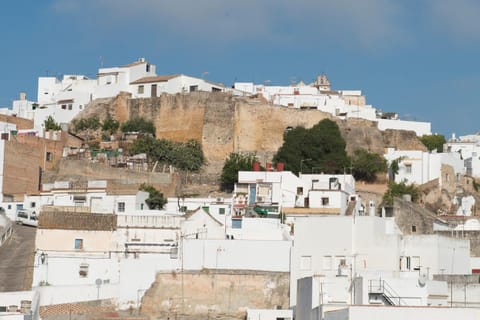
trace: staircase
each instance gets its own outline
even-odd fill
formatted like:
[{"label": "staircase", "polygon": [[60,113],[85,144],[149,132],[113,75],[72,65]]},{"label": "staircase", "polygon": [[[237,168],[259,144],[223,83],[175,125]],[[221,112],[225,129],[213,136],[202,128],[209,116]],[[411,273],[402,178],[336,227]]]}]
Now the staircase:
[{"label": "staircase", "polygon": [[407,304],[397,292],[384,280],[369,280],[369,301],[372,303],[382,303],[386,305],[395,306],[406,306]]},{"label": "staircase", "polygon": [[356,201],[350,201],[348,204],[348,206],[345,213],[346,216],[350,216],[352,215],[354,210],[356,206]]}]

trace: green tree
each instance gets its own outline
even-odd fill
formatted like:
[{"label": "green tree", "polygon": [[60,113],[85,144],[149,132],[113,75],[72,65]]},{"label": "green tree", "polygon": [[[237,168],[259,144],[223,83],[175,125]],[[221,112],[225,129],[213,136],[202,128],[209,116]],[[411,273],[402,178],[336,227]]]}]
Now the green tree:
[{"label": "green tree", "polygon": [[440,134],[434,134],[432,135],[423,135],[420,139],[421,142],[426,146],[429,151],[431,151],[435,150],[440,153],[443,152],[443,146],[446,142],[446,140],[444,136]]},{"label": "green tree", "polygon": [[128,148],[128,152],[131,154],[146,153],[149,158],[153,161],[157,161],[170,164],[181,170],[197,171],[201,168],[205,161],[205,159],[201,145],[198,141],[192,140],[183,143],[181,142],[174,142],[163,139],[158,140],[150,136],[144,136],[134,141]]},{"label": "green tree", "polygon": [[394,198],[407,194],[411,195],[413,203],[417,201],[420,194],[418,189],[415,185],[411,184],[406,184],[405,182],[397,183],[393,182],[395,181],[389,181],[388,188],[386,192],[383,197],[383,202],[388,205],[393,205]]},{"label": "green tree", "polygon": [[102,126],[98,117],[91,117],[89,118],[83,118],[72,121],[72,123],[76,131],[81,131],[90,130],[94,131],[99,129]]},{"label": "green tree", "polygon": [[389,181],[393,181],[395,180],[395,176],[398,174],[399,170],[399,165],[401,161],[406,157],[402,156],[391,161],[390,165],[388,167],[388,175]]},{"label": "green tree", "polygon": [[328,119],[324,119],[310,129],[306,129],[301,127],[296,127],[285,134],[283,144],[279,149],[274,157],[274,162],[281,162],[285,163],[285,169],[297,173],[302,169],[307,172],[342,173],[349,166],[350,160],[345,150],[346,143],[341,134],[338,125],[333,121]]},{"label": "green tree", "polygon": [[48,117],[44,122],[44,126],[45,130],[49,131],[50,130],[55,130],[53,131],[61,130],[61,126],[56,122],[52,116],[48,116]]},{"label": "green tree", "polygon": [[144,191],[149,193],[149,198],[145,201],[151,210],[155,209],[157,210],[162,209],[167,202],[168,201],[164,198],[163,193],[160,192],[151,185],[144,183],[142,183],[139,189],[139,190]]},{"label": "green tree", "polygon": [[107,118],[106,118],[102,125],[102,131],[103,131],[110,135],[116,133],[119,128],[119,122],[109,117]]},{"label": "green tree", "polygon": [[221,175],[221,190],[226,191],[232,192],[234,188],[234,184],[238,182],[238,171],[250,171],[253,167],[253,163],[257,161],[256,155],[251,153],[245,154],[235,153],[231,153],[226,160],[225,160]]},{"label": "green tree", "polygon": [[356,180],[360,180],[368,182],[372,182],[376,180],[377,173],[387,173],[387,163],[386,159],[382,156],[376,153],[372,153],[364,149],[356,149],[353,154],[352,159],[353,170],[353,174]]},{"label": "green tree", "polygon": [[156,130],[153,122],[145,119],[141,117],[135,117],[125,122],[121,125],[121,131],[125,133],[128,132],[151,133],[149,134],[155,135]]}]

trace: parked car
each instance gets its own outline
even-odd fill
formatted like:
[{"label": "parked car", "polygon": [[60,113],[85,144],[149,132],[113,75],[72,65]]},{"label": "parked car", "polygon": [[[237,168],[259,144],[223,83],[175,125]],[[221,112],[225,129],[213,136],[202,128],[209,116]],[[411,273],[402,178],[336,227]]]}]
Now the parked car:
[{"label": "parked car", "polygon": [[37,227],[38,225],[38,218],[35,211],[31,211],[26,209],[21,209],[17,211],[16,222],[18,224],[27,225]]}]

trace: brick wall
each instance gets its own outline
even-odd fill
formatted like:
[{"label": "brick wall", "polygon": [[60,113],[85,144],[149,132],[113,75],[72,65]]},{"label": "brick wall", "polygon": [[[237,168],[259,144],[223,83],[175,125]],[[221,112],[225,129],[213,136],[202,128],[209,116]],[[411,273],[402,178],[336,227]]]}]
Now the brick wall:
[{"label": "brick wall", "polygon": [[23,195],[26,193],[36,193],[39,189],[41,155],[39,150],[30,146],[13,141],[5,141],[5,156],[4,170],[3,193],[14,196]]}]

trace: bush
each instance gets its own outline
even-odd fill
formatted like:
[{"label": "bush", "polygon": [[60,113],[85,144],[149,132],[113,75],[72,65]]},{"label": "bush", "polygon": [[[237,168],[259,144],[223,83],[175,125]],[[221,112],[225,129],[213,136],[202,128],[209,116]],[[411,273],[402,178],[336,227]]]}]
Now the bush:
[{"label": "bush", "polygon": [[49,131],[50,130],[55,130],[53,131],[61,130],[61,126],[56,122],[52,116],[48,116],[48,117],[44,122],[44,126],[45,130]]},{"label": "bush", "polygon": [[156,130],[153,122],[140,117],[136,117],[124,122],[121,126],[121,130],[123,133],[130,132],[147,133],[151,134],[155,137],[155,132]]},{"label": "bush", "polygon": [[102,131],[103,131],[110,135],[116,133],[119,128],[119,122],[113,119],[109,118],[106,118],[102,125]]},{"label": "bush", "polygon": [[234,184],[238,182],[238,171],[248,171],[252,170],[253,164],[257,159],[255,154],[247,154],[231,153],[227,159],[225,160],[221,175],[221,190],[226,191],[232,192],[234,188]]},{"label": "bush", "polygon": [[406,194],[410,194],[413,202],[417,201],[419,197],[419,190],[416,186],[412,184],[408,185],[404,182],[398,183],[391,181],[388,186],[388,190],[386,192],[383,197],[383,202],[388,205],[393,205],[394,198],[402,196]]},{"label": "bush", "polygon": [[345,150],[346,143],[341,134],[338,125],[333,120],[325,119],[315,125],[310,129],[306,129],[302,127],[297,127],[287,132],[284,136],[284,143],[279,149],[274,157],[274,162],[281,162],[285,163],[285,169],[297,173],[302,169],[306,169],[307,173],[315,170],[319,172],[330,173],[343,173],[345,168],[349,166],[350,160]]},{"label": "bush", "polygon": [[150,136],[146,136],[136,140],[129,146],[128,150],[130,154],[146,153],[149,158],[153,161],[157,161],[170,164],[181,170],[198,171],[205,162],[203,151],[200,143],[194,140],[190,140],[186,142],[174,142],[163,139],[158,140]]},{"label": "bush", "polygon": [[371,153],[364,149],[356,149],[352,157],[353,173],[356,180],[360,180],[368,182],[372,182],[375,181],[378,173],[387,173],[387,163],[386,159],[382,156],[376,153]]},{"label": "bush", "polygon": [[431,151],[435,150],[440,153],[443,152],[443,146],[446,142],[446,140],[444,136],[440,134],[435,134],[433,135],[423,135],[420,139],[421,142],[426,146],[429,151]]},{"label": "bush", "polygon": [[148,192],[149,194],[149,198],[145,201],[150,209],[152,210],[156,209],[157,210],[163,209],[164,206],[167,202],[162,193],[157,190],[151,185],[144,183],[142,183],[139,189],[139,190]]}]

